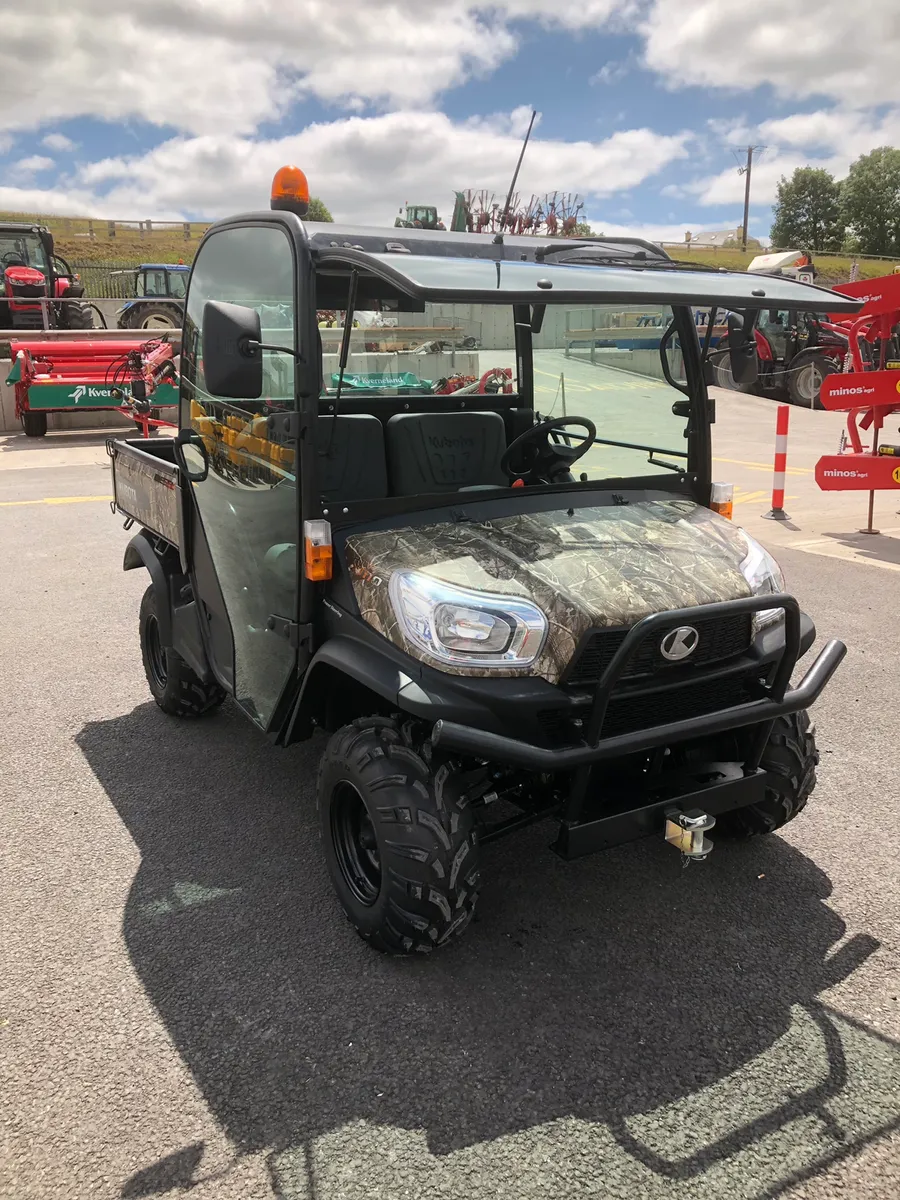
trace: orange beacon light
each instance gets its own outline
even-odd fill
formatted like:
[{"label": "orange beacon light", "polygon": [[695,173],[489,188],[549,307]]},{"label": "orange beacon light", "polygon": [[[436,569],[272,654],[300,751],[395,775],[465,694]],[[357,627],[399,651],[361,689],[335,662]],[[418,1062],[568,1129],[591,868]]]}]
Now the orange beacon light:
[{"label": "orange beacon light", "polygon": [[308,181],[303,171],[295,166],[283,166],[276,173],[272,182],[270,206],[272,210],[289,211],[304,218],[308,214],[310,197]]}]

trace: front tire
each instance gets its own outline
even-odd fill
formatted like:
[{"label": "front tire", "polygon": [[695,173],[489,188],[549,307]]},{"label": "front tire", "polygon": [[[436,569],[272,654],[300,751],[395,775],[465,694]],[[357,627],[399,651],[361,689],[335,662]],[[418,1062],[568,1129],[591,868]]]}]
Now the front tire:
[{"label": "front tire", "polygon": [[36,438],[45,436],[47,432],[47,412],[26,410],[22,413],[21,420],[24,433],[27,437]]},{"label": "front tire", "polygon": [[784,826],[802,811],[816,784],[816,769],[819,757],[807,712],[803,711],[776,719],[760,765],[773,776],[774,783],[767,788],[764,800],[719,816],[713,834],[743,839],[771,833]]},{"label": "front tire", "polygon": [[140,640],[143,662],[150,690],[158,706],[169,715],[185,718],[195,718],[222,704],[225,698],[225,691],[215,682],[204,683],[191,668],[173,649],[163,646],[159,627],[157,595],[152,583],[143,595],[140,611]]},{"label": "front tire", "polygon": [[473,916],[479,882],[478,849],[473,812],[464,794],[462,777],[452,764],[429,762],[428,746],[413,746],[393,720],[373,718],[357,721],[338,730],[329,741],[320,764],[318,782],[320,829],[327,864],[337,896],[358,933],[377,951],[399,955],[430,951],[460,936]]}]

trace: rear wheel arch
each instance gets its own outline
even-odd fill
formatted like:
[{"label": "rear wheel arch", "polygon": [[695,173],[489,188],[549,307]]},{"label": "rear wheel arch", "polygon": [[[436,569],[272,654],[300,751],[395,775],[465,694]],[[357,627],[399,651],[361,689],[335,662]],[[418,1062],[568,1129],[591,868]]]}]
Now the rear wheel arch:
[{"label": "rear wheel arch", "polygon": [[166,561],[171,557],[167,551],[163,557],[159,554],[146,532],[142,531],[132,537],[126,548],[123,561],[123,570],[127,571],[145,567],[150,575],[150,579],[158,600],[156,617],[160,639],[165,647],[172,647],[172,631],[170,579],[176,572],[174,568],[175,564]]}]

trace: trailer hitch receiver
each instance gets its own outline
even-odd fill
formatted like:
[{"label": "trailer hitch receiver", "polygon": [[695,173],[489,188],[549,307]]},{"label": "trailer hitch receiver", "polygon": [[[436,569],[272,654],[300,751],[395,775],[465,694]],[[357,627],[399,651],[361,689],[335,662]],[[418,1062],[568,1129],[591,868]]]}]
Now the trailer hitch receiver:
[{"label": "trailer hitch receiver", "polygon": [[704,833],[715,825],[715,817],[696,809],[687,812],[671,809],[666,813],[665,832],[665,840],[679,850],[684,857],[685,865],[690,861],[704,861],[713,850],[713,843]]}]

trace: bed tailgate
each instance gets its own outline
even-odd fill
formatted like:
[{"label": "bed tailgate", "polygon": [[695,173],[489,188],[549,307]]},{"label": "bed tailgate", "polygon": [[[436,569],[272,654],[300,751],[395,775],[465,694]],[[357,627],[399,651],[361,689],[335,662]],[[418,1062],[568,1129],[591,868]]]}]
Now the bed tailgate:
[{"label": "bed tailgate", "polygon": [[181,550],[182,510],[183,499],[181,474],[174,458],[174,440],[169,438],[108,439],[107,449],[111,462],[114,511],[120,511],[135,522],[165,539]]}]

